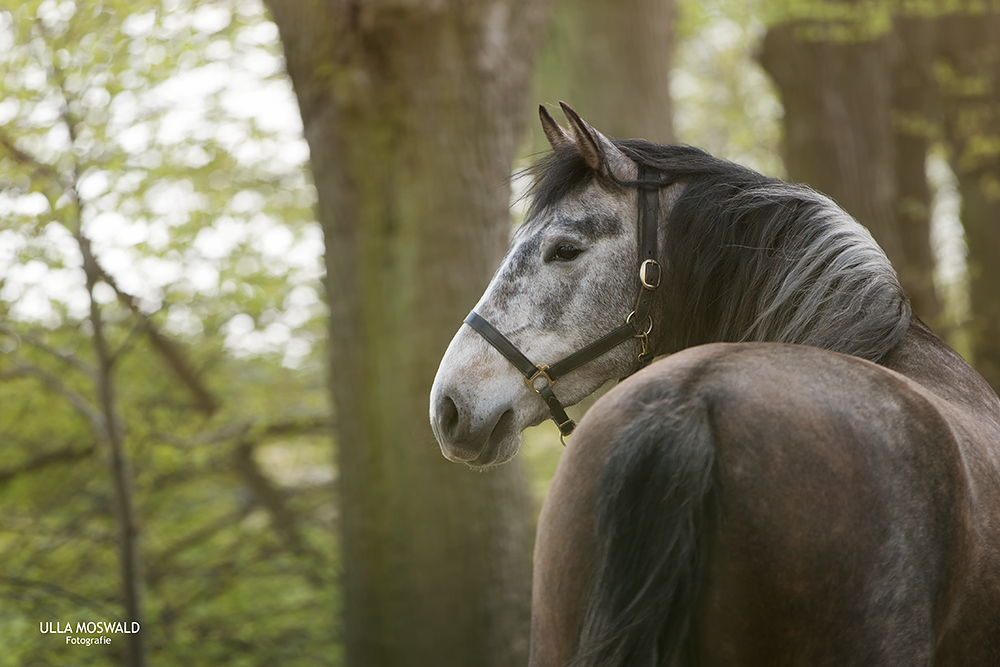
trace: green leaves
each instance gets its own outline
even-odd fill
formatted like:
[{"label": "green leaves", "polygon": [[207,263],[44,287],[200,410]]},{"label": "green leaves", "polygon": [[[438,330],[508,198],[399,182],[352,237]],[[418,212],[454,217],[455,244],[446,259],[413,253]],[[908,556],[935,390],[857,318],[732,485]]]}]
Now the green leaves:
[{"label": "green leaves", "polygon": [[783,110],[772,83],[756,62],[754,54],[764,30],[761,2],[744,3],[727,0],[716,0],[707,3],[680,1],[680,36],[671,86],[677,132],[680,141],[704,148],[713,154],[747,165],[766,174],[780,177],[785,172],[780,157],[780,121]]},{"label": "green leaves", "polygon": [[[225,310],[247,312],[257,321],[267,299],[280,305],[283,295],[272,293],[289,278],[300,284],[315,281],[320,274],[317,235],[311,228],[314,195],[303,170],[306,154],[287,81],[278,77],[277,33],[254,2],[182,2],[168,10],[160,2],[28,2],[0,15],[12,46],[1,85],[0,205],[4,227],[18,233],[8,238],[18,264],[42,257],[53,266],[79,264],[79,259],[48,247],[55,230],[44,232],[50,223],[92,237],[98,258],[110,258],[109,273],[170,322],[186,318],[170,314],[171,303],[225,297]],[[268,253],[276,236],[290,233],[295,264],[282,260],[281,253]],[[254,283],[272,292],[205,283],[213,271],[242,283]],[[284,114],[264,114],[260,89],[269,97],[284,97]],[[60,309],[50,303],[71,292],[62,289],[46,294],[50,324]],[[224,228],[229,234],[214,234],[226,252],[195,240]]]},{"label": "green leaves", "polygon": [[[145,635],[151,662],[167,665],[206,661],[240,665],[313,664],[336,654],[332,471],[329,449],[327,407],[315,356],[322,347],[324,306],[317,294],[322,244],[312,212],[315,195],[305,172],[306,152],[291,90],[282,72],[276,31],[256,0],[32,0],[0,3],[0,558],[5,564],[0,596],[14,602],[0,609],[0,664],[121,664],[117,646],[83,651],[39,633],[38,621],[121,616],[114,497],[101,437],[101,374],[113,378],[131,468],[147,591]],[[95,353],[92,307],[98,308],[111,356],[106,368]],[[274,497],[294,532],[274,517]],[[304,456],[312,474],[292,474]],[[84,266],[84,246],[91,250],[96,266]],[[85,268],[98,278],[88,290]]]}]

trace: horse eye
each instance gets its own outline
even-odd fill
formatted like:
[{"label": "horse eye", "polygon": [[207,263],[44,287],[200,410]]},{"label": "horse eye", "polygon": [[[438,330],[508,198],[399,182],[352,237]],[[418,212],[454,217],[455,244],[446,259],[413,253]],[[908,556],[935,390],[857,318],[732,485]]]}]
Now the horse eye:
[{"label": "horse eye", "polygon": [[557,245],[550,258],[551,260],[564,261],[570,261],[576,258],[580,254],[581,250],[573,245],[565,243]]}]

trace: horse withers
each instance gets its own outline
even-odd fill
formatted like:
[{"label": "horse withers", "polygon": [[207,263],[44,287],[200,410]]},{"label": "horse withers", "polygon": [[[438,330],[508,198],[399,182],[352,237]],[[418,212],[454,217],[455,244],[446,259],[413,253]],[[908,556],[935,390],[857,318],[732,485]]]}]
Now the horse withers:
[{"label": "horse withers", "polygon": [[[474,466],[496,465],[516,455],[521,430],[552,415],[565,435],[574,429],[563,410],[611,379],[630,376],[590,408],[570,440],[543,506],[536,541],[530,665],[865,665],[1000,666],[1000,402],[984,380],[910,312],[909,304],[886,257],[867,231],[830,200],[806,187],[783,183],[691,148],[606,138],[564,105],[568,130],[541,109],[542,125],[554,151],[535,166],[529,213],[484,295],[445,353],[431,393],[431,423],[445,457]],[[670,355],[641,370],[653,355]]]}]

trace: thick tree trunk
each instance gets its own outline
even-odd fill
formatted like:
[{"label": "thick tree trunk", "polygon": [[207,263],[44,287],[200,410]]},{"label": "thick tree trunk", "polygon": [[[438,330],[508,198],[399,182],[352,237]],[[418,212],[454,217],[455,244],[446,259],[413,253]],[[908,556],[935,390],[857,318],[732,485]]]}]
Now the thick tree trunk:
[{"label": "thick tree trunk", "polygon": [[936,30],[935,20],[917,17],[904,17],[895,19],[894,29],[889,37],[892,47],[892,73],[893,90],[891,126],[895,151],[893,157],[895,180],[895,222],[899,231],[903,263],[899,268],[902,282],[908,289],[915,312],[932,326],[938,324],[943,310],[934,288],[935,258],[930,244],[932,194],[926,171],[926,160],[933,140],[939,135],[940,113],[933,78],[933,58]]},{"label": "thick tree trunk", "polygon": [[972,321],[968,325],[974,366],[1000,394],[1000,12],[951,16],[940,19],[938,75],[946,122],[946,134],[951,148],[952,166],[958,180],[961,199],[961,217],[968,245],[968,269]]},{"label": "thick tree trunk", "polygon": [[428,392],[445,347],[484,288],[505,247],[509,231],[509,174],[520,133],[532,56],[547,14],[547,3],[533,0],[425,1],[404,2],[268,0],[285,48],[288,69],[299,101],[318,194],[318,215],[326,237],[327,292],[331,310],[331,377],[340,470],[344,598],[344,640],[348,666],[511,665],[526,662],[530,587],[531,510],[526,486],[517,464],[480,474],[442,459],[428,425]]},{"label": "thick tree trunk", "polygon": [[785,161],[791,179],[804,182],[836,199],[847,211],[869,228],[896,268],[919,316],[933,320],[940,310],[929,276],[933,276],[933,257],[930,249],[928,209],[929,197],[923,172],[926,144],[907,132],[896,131],[894,104],[904,101],[912,107],[921,101],[894,93],[894,43],[891,35],[850,40],[821,38],[813,28],[824,24],[795,23],[772,27],[765,38],[761,61],[778,86],[785,108]]},{"label": "thick tree trunk", "polygon": [[643,138],[660,143],[668,143],[674,140],[669,78],[673,58],[675,11],[673,0],[561,0],[557,5],[540,58],[540,65],[536,81],[536,95],[547,101],[565,100],[593,124],[610,136]]}]

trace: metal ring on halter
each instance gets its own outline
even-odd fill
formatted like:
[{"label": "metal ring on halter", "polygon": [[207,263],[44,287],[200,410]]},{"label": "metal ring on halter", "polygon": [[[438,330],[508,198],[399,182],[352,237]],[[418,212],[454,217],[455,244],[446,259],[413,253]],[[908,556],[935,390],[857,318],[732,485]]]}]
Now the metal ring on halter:
[{"label": "metal ring on halter", "polygon": [[[652,316],[649,314],[647,314],[646,319],[648,325],[645,331],[638,331],[635,336],[637,338],[642,338],[648,336],[652,329],[653,325]],[[626,324],[632,325],[634,329],[636,327],[632,322],[632,318],[636,315],[635,311],[633,311],[626,317]]]}]

